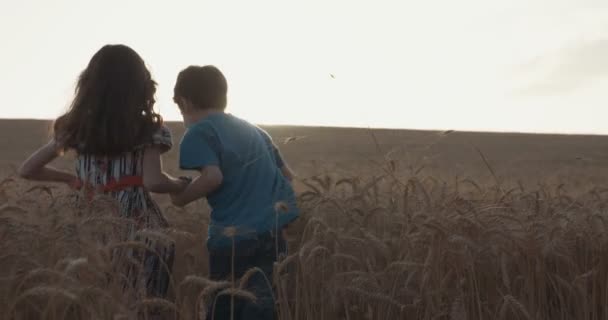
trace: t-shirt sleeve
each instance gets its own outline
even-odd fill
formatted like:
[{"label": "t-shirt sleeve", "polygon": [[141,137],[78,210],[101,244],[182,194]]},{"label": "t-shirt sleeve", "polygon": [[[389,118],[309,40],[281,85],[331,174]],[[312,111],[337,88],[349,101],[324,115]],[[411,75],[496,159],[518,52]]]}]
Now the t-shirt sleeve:
[{"label": "t-shirt sleeve", "polygon": [[194,127],[190,127],[186,132],[180,144],[180,148],[179,165],[182,170],[199,170],[206,166],[220,165],[219,157],[220,151],[216,136],[204,128]]},{"label": "t-shirt sleeve", "polygon": [[269,149],[272,153],[275,160],[275,162],[278,168],[282,168],[285,164],[281,154],[278,148],[274,143],[271,137],[267,132],[260,128],[258,128],[258,129],[263,137]]},{"label": "t-shirt sleeve", "polygon": [[275,161],[277,165],[278,168],[283,168],[285,164],[281,154],[276,145],[272,144],[273,151],[275,156]]},{"label": "t-shirt sleeve", "polygon": [[154,133],[152,139],[152,145],[161,147],[160,148],[162,153],[168,152],[173,146],[172,136],[171,132],[169,128],[165,126],[161,126],[161,128]]}]

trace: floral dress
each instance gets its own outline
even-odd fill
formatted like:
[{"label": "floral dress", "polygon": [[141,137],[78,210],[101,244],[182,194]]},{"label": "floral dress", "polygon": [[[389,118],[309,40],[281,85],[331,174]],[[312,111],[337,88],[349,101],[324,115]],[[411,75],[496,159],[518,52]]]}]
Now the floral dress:
[{"label": "floral dress", "polygon": [[[150,145],[143,145],[119,156],[111,157],[78,154],[76,161],[76,173],[84,188],[90,196],[92,191],[99,191],[117,200],[120,218],[125,218],[129,220],[126,226],[126,232],[121,233],[120,241],[137,241],[147,246],[145,250],[130,249],[114,250],[113,259],[135,261],[140,264],[141,268],[127,268],[127,279],[137,288],[145,290],[147,296],[165,297],[168,288],[174,256],[174,244],[169,237],[163,237],[162,229],[168,227],[168,222],[157,205],[142,184],[144,149]],[[151,145],[160,146],[164,153],[172,148],[172,138],[169,129],[163,126],[160,130],[153,135]]]}]

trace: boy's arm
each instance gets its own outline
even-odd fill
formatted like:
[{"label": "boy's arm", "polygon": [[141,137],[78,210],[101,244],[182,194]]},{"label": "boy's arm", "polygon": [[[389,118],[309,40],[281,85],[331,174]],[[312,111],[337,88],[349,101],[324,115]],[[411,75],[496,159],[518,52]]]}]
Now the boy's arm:
[{"label": "boy's arm", "polygon": [[171,195],[172,203],[177,206],[184,206],[194,201],[204,197],[219,188],[223,180],[223,174],[220,169],[220,165],[221,143],[217,140],[217,136],[212,127],[201,125],[190,127],[184,135],[180,144],[180,154],[179,165],[181,170],[196,171],[200,174],[180,193]]},{"label": "boy's arm", "polygon": [[63,147],[53,139],[35,152],[22,164],[18,170],[18,175],[26,179],[38,181],[58,182],[65,183],[70,185],[74,184],[77,179],[75,175],[70,173],[47,166],[47,165],[62,154]]},{"label": "boy's arm", "polygon": [[145,149],[143,163],[143,179],[144,187],[148,190],[155,193],[173,193],[182,191],[187,186],[187,182],[173,177],[163,171],[161,155],[162,151],[163,151],[161,146],[153,146]]},{"label": "boy's arm", "polygon": [[193,180],[181,193],[171,195],[172,203],[177,206],[182,207],[190,203],[206,196],[220,187],[223,180],[223,175],[219,167],[215,165],[206,166],[200,171],[200,175]]}]

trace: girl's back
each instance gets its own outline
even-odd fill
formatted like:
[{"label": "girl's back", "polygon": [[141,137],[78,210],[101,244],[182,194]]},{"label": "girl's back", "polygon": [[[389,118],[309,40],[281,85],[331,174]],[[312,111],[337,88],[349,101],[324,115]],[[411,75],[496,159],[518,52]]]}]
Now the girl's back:
[{"label": "girl's back", "polygon": [[[117,200],[119,211],[106,214],[118,214],[123,219],[124,227],[119,235],[119,241],[142,241],[147,250],[113,250],[113,260],[124,274],[116,279],[128,279],[133,288],[146,288],[140,294],[155,296],[165,296],[168,287],[170,270],[174,254],[174,244],[160,239],[150,239],[150,233],[139,232],[144,229],[161,229],[169,225],[148,192],[166,193],[181,192],[187,183],[169,176],[162,169],[161,154],[172,147],[171,135],[168,129],[162,125],[162,117],[153,110],[156,85],[142,58],[132,49],[123,45],[106,45],[96,53],[78,79],[74,99],[69,110],[55,121],[53,139],[27,159],[19,170],[22,177],[40,181],[62,182],[81,190],[81,200],[88,201],[96,194],[105,194]],[[76,175],[46,166],[66,150],[73,150],[77,153]],[[121,261],[139,261],[142,266],[140,273],[121,265]]]},{"label": "girl's back", "polygon": [[103,193],[118,199],[120,207],[120,213],[123,217],[135,219],[137,229],[167,226],[166,220],[144,187],[144,156],[147,147],[156,147],[163,152],[169,150],[172,145],[170,131],[162,125],[162,119],[153,109],[156,86],[143,60],[134,50],[122,45],[104,46],[96,53],[80,76],[71,108],[63,115],[57,119],[54,126],[55,138],[66,149],[72,149],[77,153],[76,170],[78,181],[77,185],[90,197],[95,193]]},{"label": "girl's back", "polygon": [[124,152],[118,155],[110,156],[105,155],[79,154],[76,159],[76,174],[83,190],[89,196],[95,193],[104,193],[117,199],[120,206],[120,213],[123,217],[135,219],[137,229],[165,227],[169,224],[143,184],[144,164],[144,156],[146,147],[155,146],[166,152],[172,147],[172,138],[169,129],[163,126],[159,131],[154,134],[149,145],[142,145],[134,147],[132,151]]}]

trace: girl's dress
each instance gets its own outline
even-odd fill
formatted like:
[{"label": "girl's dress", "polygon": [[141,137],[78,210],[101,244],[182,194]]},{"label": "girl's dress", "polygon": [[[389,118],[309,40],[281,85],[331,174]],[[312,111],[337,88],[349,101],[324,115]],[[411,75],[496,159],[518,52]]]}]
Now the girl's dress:
[{"label": "girl's dress", "polygon": [[120,237],[122,241],[137,241],[146,246],[146,250],[126,247],[122,249],[114,251],[113,259],[123,260],[131,263],[135,262],[140,265],[136,268],[127,268],[127,278],[137,289],[144,289],[148,296],[162,297],[166,295],[170,279],[170,270],[173,263],[175,248],[169,237],[163,237],[162,229],[168,228],[168,222],[157,205],[143,185],[143,165],[144,151],[147,147],[154,146],[160,147],[164,153],[172,148],[172,138],[169,129],[163,126],[158,132],[154,134],[150,144],[138,146],[131,151],[118,156],[110,157],[79,154],[76,161],[76,172],[81,184],[82,189],[90,196],[95,193],[103,193],[110,196],[118,201],[120,218],[126,218],[125,232]]}]

